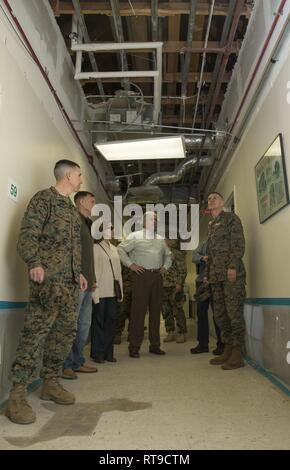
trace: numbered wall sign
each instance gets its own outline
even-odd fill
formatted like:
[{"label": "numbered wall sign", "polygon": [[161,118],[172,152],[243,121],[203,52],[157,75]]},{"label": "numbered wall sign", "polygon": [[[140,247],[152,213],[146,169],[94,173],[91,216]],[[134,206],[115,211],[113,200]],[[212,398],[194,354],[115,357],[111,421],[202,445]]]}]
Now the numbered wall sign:
[{"label": "numbered wall sign", "polygon": [[8,197],[16,202],[18,202],[19,198],[19,185],[14,181],[10,179],[8,181]]}]

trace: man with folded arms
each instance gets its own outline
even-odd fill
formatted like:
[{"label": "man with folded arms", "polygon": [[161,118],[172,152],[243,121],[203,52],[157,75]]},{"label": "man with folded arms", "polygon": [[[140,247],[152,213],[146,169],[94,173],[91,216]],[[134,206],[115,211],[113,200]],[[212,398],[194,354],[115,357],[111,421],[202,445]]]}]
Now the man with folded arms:
[{"label": "man with folded arms", "polygon": [[149,352],[158,355],[163,355],[166,353],[160,349],[160,317],[162,302],[163,286],[162,275],[171,265],[171,253],[164,240],[156,233],[157,217],[155,212],[146,212],[143,218],[144,226],[142,230],[132,233],[118,246],[118,250],[122,263],[133,271],[132,288],[132,297],[131,312],[129,328],[129,356],[133,358],[139,358],[139,350],[143,341],[144,331],[144,321],[147,309],[149,309],[149,341],[150,343]]}]

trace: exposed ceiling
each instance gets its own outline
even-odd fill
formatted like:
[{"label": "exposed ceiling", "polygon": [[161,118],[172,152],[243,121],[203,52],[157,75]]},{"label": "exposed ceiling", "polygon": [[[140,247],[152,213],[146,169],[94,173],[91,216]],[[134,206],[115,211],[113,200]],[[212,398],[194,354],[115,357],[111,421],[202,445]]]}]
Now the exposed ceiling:
[{"label": "exposed ceiling", "polygon": [[[158,124],[163,127],[151,128],[148,136],[152,137],[156,133],[198,133],[198,129],[214,130],[219,115],[225,92],[245,34],[252,9],[252,1],[236,0],[210,0],[206,1],[156,0],[109,0],[105,1],[85,0],[49,0],[73,61],[75,64],[75,55],[71,50],[72,17],[77,13],[79,19],[82,23],[83,41],[92,43],[123,42],[141,42],[162,41],[162,84],[161,111]],[[82,71],[155,70],[155,51],[141,51],[129,51],[109,53],[103,52],[82,55]],[[147,161],[136,162],[113,162],[112,167],[115,174],[143,173],[135,177],[134,184],[140,184],[155,172],[174,171],[181,162],[177,160]],[[101,107],[103,103],[113,97],[115,92],[127,84],[119,78],[109,78],[80,80],[89,102],[95,107]],[[199,196],[195,193],[202,170],[201,166],[195,165],[177,182],[166,189],[168,200],[186,202],[192,196]],[[152,77],[136,77],[131,80],[141,89],[146,103],[153,103],[154,87]],[[107,123],[104,130],[108,140],[137,138],[131,128],[118,132]],[[188,150],[189,155],[203,156],[210,153],[215,156],[214,145],[207,145],[202,141]],[[96,136],[104,128],[104,124],[96,124]],[[143,132],[149,130],[135,127]],[[144,138],[145,133],[137,135]]]}]

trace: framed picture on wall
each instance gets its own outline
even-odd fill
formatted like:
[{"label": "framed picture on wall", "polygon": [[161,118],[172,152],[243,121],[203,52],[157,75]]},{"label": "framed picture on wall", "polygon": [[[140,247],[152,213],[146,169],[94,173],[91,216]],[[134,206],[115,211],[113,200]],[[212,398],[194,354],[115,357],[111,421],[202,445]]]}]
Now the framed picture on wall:
[{"label": "framed picture on wall", "polygon": [[289,203],[289,196],[284,154],[283,145],[282,134],[279,134],[259,161],[255,167],[255,174],[260,224],[264,222],[284,207]]}]

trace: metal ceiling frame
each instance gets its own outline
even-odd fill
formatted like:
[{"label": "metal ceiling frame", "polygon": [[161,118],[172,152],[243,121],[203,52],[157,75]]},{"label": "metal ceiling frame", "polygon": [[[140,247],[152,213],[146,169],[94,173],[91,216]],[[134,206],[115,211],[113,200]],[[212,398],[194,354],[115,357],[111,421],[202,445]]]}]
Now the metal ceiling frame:
[{"label": "metal ceiling frame", "polygon": [[[77,34],[77,39],[74,34],[73,34],[71,40],[72,45],[84,39],[87,44],[91,42],[90,38],[85,22],[84,16],[81,11],[81,8],[79,0],[72,0],[73,5],[75,10],[75,13],[72,18],[72,32]],[[89,57],[91,64],[92,68],[95,72],[99,71],[95,58],[94,53],[89,51]],[[97,83],[100,94],[103,95],[105,94],[102,82],[99,78]],[[78,37],[79,31],[78,25],[79,26],[82,34],[82,38]],[[104,101],[104,98],[101,99]]]},{"label": "metal ceiling frame", "polygon": [[[147,77],[154,77],[154,101],[153,118],[154,124],[158,124],[160,116],[161,104],[162,78],[162,50],[163,42],[147,42],[145,43],[102,43],[80,44],[76,44],[72,45],[72,50],[76,52],[75,80],[95,78],[111,78],[115,77],[122,78]],[[93,71],[89,72],[81,72],[82,62],[82,56],[84,52],[112,52],[122,50],[138,50],[140,49],[156,49],[157,65],[157,70],[133,71],[125,71],[97,72]]]},{"label": "metal ceiling frame", "polygon": [[[114,24],[113,33],[115,37],[117,43],[125,43],[122,22],[122,20],[120,14],[120,9],[119,0],[110,0],[111,7],[113,15],[113,26]],[[129,71],[127,57],[125,52],[123,48],[122,50],[120,50],[119,60],[119,64],[122,71]],[[128,79],[124,79],[124,84],[125,88],[129,88]]]}]

